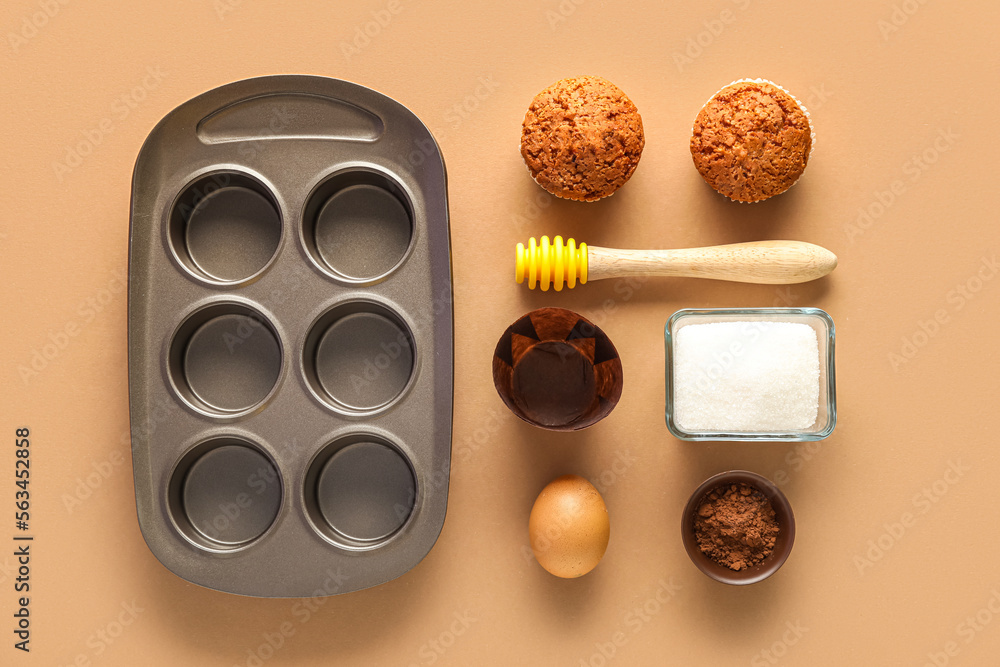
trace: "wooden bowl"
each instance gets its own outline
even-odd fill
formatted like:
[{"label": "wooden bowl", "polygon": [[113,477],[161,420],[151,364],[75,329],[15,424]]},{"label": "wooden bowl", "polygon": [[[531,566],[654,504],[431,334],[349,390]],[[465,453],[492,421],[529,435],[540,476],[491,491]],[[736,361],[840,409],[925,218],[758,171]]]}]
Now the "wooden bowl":
[{"label": "wooden bowl", "polygon": [[513,413],[525,421],[545,429],[560,431],[579,430],[592,425],[610,414],[620,399],[623,381],[622,366],[617,350],[603,331],[581,315],[566,309],[550,307],[531,311],[509,326],[499,340],[493,356],[493,375],[496,388],[502,400]]}]

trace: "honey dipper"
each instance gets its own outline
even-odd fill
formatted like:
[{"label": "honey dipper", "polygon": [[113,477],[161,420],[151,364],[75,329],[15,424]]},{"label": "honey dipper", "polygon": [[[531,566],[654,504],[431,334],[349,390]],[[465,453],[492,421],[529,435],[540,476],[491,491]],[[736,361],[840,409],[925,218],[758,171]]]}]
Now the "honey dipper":
[{"label": "honey dipper", "polygon": [[547,236],[542,236],[539,243],[532,237],[526,249],[523,243],[517,243],[515,280],[521,284],[527,279],[529,288],[534,289],[536,284],[545,292],[551,284],[556,291],[592,280],[636,276],[691,277],[761,284],[791,284],[815,280],[830,273],[837,266],[837,257],[827,249],[805,242],[781,240],[752,242],[687,249],[657,250],[616,249],[578,244],[571,238],[565,242],[557,235],[551,243]]}]

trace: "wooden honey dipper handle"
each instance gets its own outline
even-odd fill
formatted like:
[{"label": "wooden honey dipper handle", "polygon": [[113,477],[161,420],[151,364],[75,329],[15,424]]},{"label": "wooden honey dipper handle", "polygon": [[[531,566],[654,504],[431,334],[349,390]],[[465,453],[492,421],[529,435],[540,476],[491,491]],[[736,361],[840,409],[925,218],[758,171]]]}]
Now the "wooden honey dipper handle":
[{"label": "wooden honey dipper handle", "polygon": [[544,235],[539,241],[531,237],[527,246],[518,243],[515,252],[515,280],[519,283],[527,282],[530,289],[548,290],[550,286],[559,291],[565,286],[569,288],[597,279],[638,276],[690,277],[762,284],[785,284],[806,282],[825,276],[837,266],[837,257],[831,252],[817,245],[798,241],[762,241],[697,248],[666,250],[639,250],[596,247],[557,236],[551,241]]},{"label": "wooden honey dipper handle", "polygon": [[587,246],[588,280],[619,277],[650,276],[690,277],[762,284],[786,284],[806,282],[825,276],[837,266],[837,257],[832,252],[814,244],[797,241],[760,241],[698,248],[666,250],[629,250]]}]

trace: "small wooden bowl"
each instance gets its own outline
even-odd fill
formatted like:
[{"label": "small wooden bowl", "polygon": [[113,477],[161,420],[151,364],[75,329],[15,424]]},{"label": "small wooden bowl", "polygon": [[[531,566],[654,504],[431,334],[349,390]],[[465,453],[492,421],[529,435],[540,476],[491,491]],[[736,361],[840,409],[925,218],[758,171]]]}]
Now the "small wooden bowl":
[{"label": "small wooden bowl", "polygon": [[566,309],[550,307],[531,311],[509,326],[499,340],[493,356],[493,375],[496,388],[501,398],[510,410],[524,421],[549,430],[570,431],[586,428],[609,415],[620,399],[623,381],[622,366],[617,350],[603,331],[581,315]]}]

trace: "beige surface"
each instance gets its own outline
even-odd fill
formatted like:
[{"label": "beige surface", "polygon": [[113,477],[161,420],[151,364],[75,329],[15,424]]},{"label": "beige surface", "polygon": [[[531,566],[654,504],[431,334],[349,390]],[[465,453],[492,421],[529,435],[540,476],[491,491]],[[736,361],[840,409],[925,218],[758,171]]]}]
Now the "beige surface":
[{"label": "beige surface", "polygon": [[[547,0],[529,4],[364,0],[349,3],[194,0],[178,3],[5,0],[0,11],[0,146],[0,247],[3,367],[0,422],[8,448],[16,425],[33,429],[32,654],[12,649],[13,476],[0,473],[0,663],[51,665],[588,664],[921,665],[934,653],[938,664],[990,665],[1000,652],[1000,589],[998,558],[996,328],[1000,322],[995,175],[998,6],[991,2],[768,2],[749,0],[634,5],[594,0]],[[454,465],[447,523],[434,550],[413,572],[376,589],[312,602],[238,598],[189,585],[160,566],[142,541],[135,516],[127,431],[125,270],[131,168],[144,137],[167,111],[198,93],[233,80],[270,73],[314,73],[345,78],[375,88],[412,108],[438,135],[449,170],[456,308]],[[823,445],[681,443],[669,436],[663,421],[662,324],[678,307],[786,305],[825,307],[837,322],[840,426]],[[595,283],[561,295],[530,293],[512,282],[512,245],[542,233],[562,233],[603,246],[653,249],[788,237],[824,245],[839,254],[840,266],[830,279],[789,289],[673,279]],[[516,421],[491,387],[490,354],[505,325],[540,304],[574,308],[602,325],[621,351],[626,381],[621,403],[609,419],[580,434],[550,434]],[[520,122],[531,96],[560,77],[585,73],[604,75],[628,93],[642,113],[648,144],[635,176],[617,195],[594,205],[553,200],[530,181],[516,149]],[[785,195],[753,206],[730,203],[707,188],[693,168],[687,146],[691,123],[704,100],[729,81],[746,76],[772,78],[808,104],[817,130],[816,151],[800,183]],[[710,582],[687,560],[678,535],[679,512],[690,491],[709,475],[736,466],[778,478],[795,509],[799,533],[790,560],[774,579],[741,590]],[[600,480],[611,516],[612,540],[601,566],[581,580],[555,580],[524,554],[529,506],[547,480],[571,472]],[[52,337],[66,344],[27,381],[18,373]],[[101,140],[68,174],[53,167],[88,136]],[[343,48],[374,16],[387,24],[350,55]]]}]

